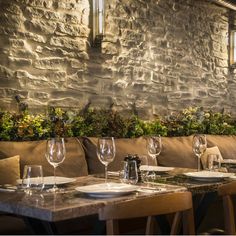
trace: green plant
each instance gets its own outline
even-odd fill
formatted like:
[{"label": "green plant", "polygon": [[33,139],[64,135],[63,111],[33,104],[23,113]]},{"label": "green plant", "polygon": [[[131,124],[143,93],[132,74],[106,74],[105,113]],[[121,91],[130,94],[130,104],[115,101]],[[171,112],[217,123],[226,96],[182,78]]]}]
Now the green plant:
[{"label": "green plant", "polygon": [[87,136],[112,136],[118,138],[120,137],[124,137],[126,132],[126,125],[124,120],[121,115],[117,112],[110,109],[106,110],[89,109],[83,113],[83,117],[79,116],[79,118],[77,124],[77,128],[79,125],[80,129],[81,127],[80,134]]},{"label": "green plant", "polygon": [[53,137],[59,136],[62,137],[69,137],[73,136],[73,134],[71,124],[73,121],[73,119],[71,119],[71,113],[66,112],[68,111],[63,111],[63,110],[59,108],[49,107],[48,112],[48,122],[51,128],[50,132],[50,136]]},{"label": "green plant", "polygon": [[224,114],[224,110],[221,111],[223,112],[219,112],[215,113],[211,111],[205,113],[205,117],[204,122],[206,129],[206,133],[222,135],[235,135],[236,133],[236,129],[235,120],[233,120],[230,114]]},{"label": "green plant", "polygon": [[34,140],[45,139],[49,137],[51,128],[45,116],[41,114],[37,115],[31,115],[27,113],[22,114],[24,115],[18,117],[18,118],[15,122],[17,134],[16,139],[19,140]]},{"label": "green plant", "polygon": [[145,123],[144,134],[147,135],[154,135],[158,134],[162,136],[167,136],[167,130],[168,132],[167,128],[164,123],[160,118],[156,118],[155,120],[150,121],[146,121]]},{"label": "green plant", "polygon": [[90,128],[86,126],[85,122],[84,117],[80,116],[82,115],[76,114],[78,115],[75,115],[73,120],[71,124],[72,127],[71,128],[73,135],[74,136],[78,137],[81,136],[87,136],[88,132],[89,133],[91,132],[87,130]]},{"label": "green plant", "polygon": [[130,118],[126,119],[126,124],[127,130],[125,136],[127,138],[132,138],[141,136],[146,134],[145,131],[145,121],[142,120],[135,115],[132,115]]},{"label": "green plant", "polygon": [[12,114],[11,114],[8,112],[0,112],[0,140],[3,140],[8,141],[13,139],[15,131],[14,128],[14,122],[12,118]]},{"label": "green plant", "polygon": [[22,140],[38,140],[58,136],[66,137],[79,136],[112,136],[116,138],[132,138],[147,135],[154,135],[158,134],[162,136],[187,136],[196,133],[227,135],[236,135],[236,119],[232,118],[230,114],[224,112],[224,109],[220,112],[214,112],[211,110],[205,110],[201,107],[190,107],[181,111],[172,114],[166,117],[156,117],[155,119],[147,121],[140,118],[135,114],[125,118],[118,112],[111,109],[90,109],[88,104],[85,109],[78,112],[66,111],[59,108],[49,107],[47,114],[30,114],[28,109],[21,110],[17,113],[12,113],[5,111],[0,111],[0,140],[8,141],[13,140],[19,141]]},{"label": "green plant", "polygon": [[225,114],[223,109],[221,112],[214,112],[210,110],[205,111],[202,107],[190,107],[185,109],[178,113],[173,115],[166,118],[165,122],[167,129],[168,136],[187,136],[195,133],[216,134],[220,135],[225,134],[229,135],[230,134],[236,134],[236,128],[235,121],[230,114]]}]

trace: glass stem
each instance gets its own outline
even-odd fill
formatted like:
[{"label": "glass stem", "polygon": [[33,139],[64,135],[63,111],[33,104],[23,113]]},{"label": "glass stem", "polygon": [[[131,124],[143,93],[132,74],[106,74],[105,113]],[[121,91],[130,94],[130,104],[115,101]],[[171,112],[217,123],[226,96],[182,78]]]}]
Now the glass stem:
[{"label": "glass stem", "polygon": [[107,170],[107,165],[105,165],[105,182],[107,185],[107,177],[108,179]]},{"label": "glass stem", "polygon": [[200,164],[201,158],[201,156],[198,156],[198,171],[200,171],[200,167],[201,163]]},{"label": "glass stem", "polygon": [[54,167],[54,184],[53,188],[56,189],[56,167]]}]

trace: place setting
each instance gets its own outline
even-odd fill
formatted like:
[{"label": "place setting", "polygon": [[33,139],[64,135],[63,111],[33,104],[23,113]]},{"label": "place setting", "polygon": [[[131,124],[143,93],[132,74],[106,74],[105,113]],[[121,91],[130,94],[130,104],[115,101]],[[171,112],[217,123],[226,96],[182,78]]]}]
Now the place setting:
[{"label": "place setting", "polygon": [[204,171],[192,172],[183,173],[183,175],[192,179],[193,180],[201,181],[206,182],[212,182],[225,180],[226,178],[230,178],[234,176],[234,174],[232,173],[227,173],[214,171],[202,170]]},{"label": "place setting", "polygon": [[[222,168],[222,158],[219,154],[207,153],[209,154],[205,154],[204,158],[203,156],[207,149],[207,139],[205,134],[197,134],[193,136],[192,146],[193,152],[197,158],[198,162],[198,166],[197,171],[183,173],[181,177],[186,177],[193,181],[208,182],[217,182],[225,180],[233,177],[235,173],[229,173],[226,168]],[[203,169],[202,171],[201,167],[202,165]]]},{"label": "place setting", "polygon": [[97,145],[97,156],[100,162],[104,165],[105,169],[105,179],[103,183],[94,184],[76,187],[75,190],[81,193],[85,194],[85,196],[100,198],[116,197],[129,194],[135,191],[137,187],[133,186],[114,182],[108,182],[108,170],[107,170],[109,163],[110,163],[114,160],[116,151],[115,142],[113,137],[105,137],[103,138],[98,138]]},{"label": "place setting", "polygon": [[[118,182],[112,182],[108,181],[108,173],[107,169],[109,164],[114,160],[116,151],[115,142],[113,137],[105,137],[103,138],[99,138],[97,144],[97,156],[101,163],[104,165],[105,169],[105,179],[103,183],[94,184],[76,187],[75,190],[81,193],[85,194],[85,196],[97,198],[104,198],[117,197],[127,195],[135,192],[138,188],[138,186],[130,184]],[[118,174],[117,176],[119,180],[120,178],[120,172],[114,172]],[[138,179],[135,179],[133,183],[137,183]],[[138,178],[138,175],[136,171],[136,177],[134,178]]]},{"label": "place setting", "polygon": [[[113,137],[108,137],[104,138],[99,138],[97,145],[97,156],[100,161],[105,167],[105,179],[103,183],[81,186],[75,188],[75,190],[81,193],[85,194],[85,196],[96,198],[103,198],[118,197],[136,193],[159,192],[166,189],[163,187],[162,189],[156,186],[154,187],[149,184],[145,183],[141,183],[141,172],[146,174],[157,171],[163,173],[172,170],[173,168],[142,165],[140,166],[141,161],[137,155],[130,155],[125,156],[122,167],[120,171],[110,171],[108,172],[107,168],[109,164],[114,160],[116,152],[115,142]],[[160,153],[160,143],[158,143],[158,151],[156,148],[155,152]],[[107,178],[112,176],[112,182]],[[158,142],[160,142],[160,137],[158,137]],[[154,146],[153,148],[152,152],[154,152]],[[156,167],[153,170],[152,167]],[[116,182],[113,181],[116,180]]]},{"label": "place setting", "polygon": [[76,182],[76,178],[65,177],[56,175],[56,169],[64,160],[66,155],[66,151],[65,147],[64,138],[52,138],[46,141],[46,150],[45,157],[49,163],[49,164],[53,166],[53,170],[54,176],[44,176],[43,170],[43,166],[34,164],[30,165],[24,165],[23,175],[21,179],[16,179],[16,186],[7,188],[11,191],[16,190],[25,192],[28,196],[38,194],[43,194],[53,192],[51,193],[60,192],[65,192],[68,188],[69,184]]}]

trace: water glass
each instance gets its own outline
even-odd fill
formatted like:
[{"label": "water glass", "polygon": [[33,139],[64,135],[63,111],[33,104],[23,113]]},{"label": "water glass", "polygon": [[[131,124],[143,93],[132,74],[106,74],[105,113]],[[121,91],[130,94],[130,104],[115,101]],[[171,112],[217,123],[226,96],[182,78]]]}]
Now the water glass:
[{"label": "water glass", "polygon": [[151,182],[155,180],[156,176],[155,172],[154,171],[150,171],[150,166],[155,166],[156,164],[156,160],[155,160],[151,157],[148,155],[141,155],[140,158],[141,162],[141,166],[142,165],[140,169],[141,173],[142,181],[147,183],[151,181]]},{"label": "water glass", "polygon": [[221,168],[220,159],[218,154],[208,154],[207,159],[207,168],[209,171],[213,171],[217,170]]},{"label": "water glass", "polygon": [[129,184],[137,184],[138,180],[138,173],[137,162],[135,160],[132,160],[128,161],[124,161],[124,167],[122,172],[121,170],[121,182]]},{"label": "water glass", "polygon": [[24,168],[23,176],[22,181],[22,186],[26,193],[31,195],[33,193],[42,191],[44,187],[43,172],[42,166],[40,165],[25,165]]}]

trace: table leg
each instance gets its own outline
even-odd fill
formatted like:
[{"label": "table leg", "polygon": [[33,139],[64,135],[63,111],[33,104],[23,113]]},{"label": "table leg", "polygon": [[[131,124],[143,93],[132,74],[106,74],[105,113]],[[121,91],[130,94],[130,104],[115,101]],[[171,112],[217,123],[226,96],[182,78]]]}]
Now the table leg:
[{"label": "table leg", "polygon": [[[195,221],[196,233],[197,231],[197,230],[200,226],[209,208],[209,205],[217,199],[217,192],[211,192],[204,194],[201,199],[199,203],[198,204],[197,208],[195,210]],[[193,199],[193,203],[195,204],[196,198],[194,195]]]},{"label": "table leg", "polygon": [[[201,195],[197,195],[193,196],[193,203],[195,207],[194,216],[195,214],[195,224],[196,232],[198,232],[198,228],[199,228],[209,208],[209,205],[217,199],[217,192],[211,192]],[[157,221],[159,227],[162,234],[170,234],[170,225],[166,217],[166,216],[161,215],[155,217]],[[180,233],[182,233],[182,228],[181,226]]]},{"label": "table leg", "polygon": [[25,223],[29,229],[32,234],[41,235],[51,235],[58,234],[57,230],[54,223],[50,222],[48,222],[31,218],[27,217],[23,217]]},{"label": "table leg", "polygon": [[164,235],[169,235],[171,230],[171,227],[167,218],[165,215],[158,215],[156,216],[155,217],[155,218],[157,222],[158,226],[160,230],[160,233]]}]

